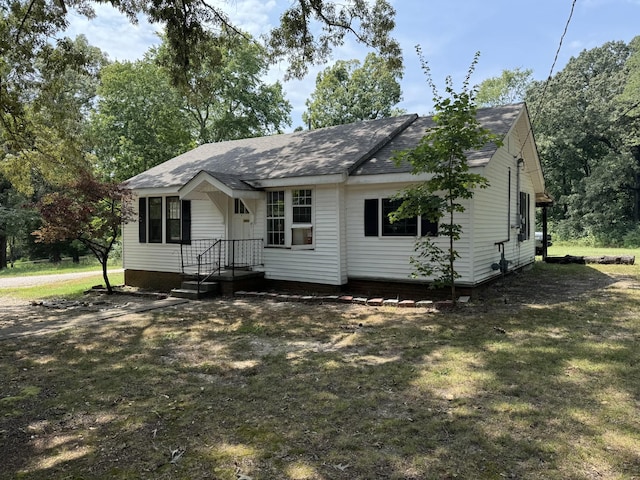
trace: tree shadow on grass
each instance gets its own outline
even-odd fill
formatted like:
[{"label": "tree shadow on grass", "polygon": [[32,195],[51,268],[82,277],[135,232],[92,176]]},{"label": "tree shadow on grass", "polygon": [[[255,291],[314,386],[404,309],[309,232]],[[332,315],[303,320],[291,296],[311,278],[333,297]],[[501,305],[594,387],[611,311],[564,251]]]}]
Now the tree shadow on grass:
[{"label": "tree shadow on grass", "polygon": [[[4,342],[0,361],[3,397],[0,421],[5,457],[0,477],[51,478],[151,478],[280,479],[561,478],[628,477],[640,468],[638,450],[639,427],[637,417],[640,323],[635,319],[639,300],[635,291],[614,288],[597,274],[573,295],[550,302],[512,304],[516,290],[502,290],[509,303],[488,300],[441,314],[393,309],[218,300],[147,314],[128,324],[95,326],[50,337]],[[515,279],[531,285],[525,274]]]}]

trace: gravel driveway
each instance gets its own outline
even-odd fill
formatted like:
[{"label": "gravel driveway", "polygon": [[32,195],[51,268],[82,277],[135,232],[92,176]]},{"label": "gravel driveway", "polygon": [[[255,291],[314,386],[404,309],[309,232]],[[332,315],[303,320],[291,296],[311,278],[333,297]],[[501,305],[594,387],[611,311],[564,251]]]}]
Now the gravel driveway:
[{"label": "gravel driveway", "polygon": [[[62,281],[98,275],[101,275],[102,271],[100,269],[95,271],[77,272],[56,274],[14,277],[0,278],[0,289],[9,288],[15,288],[39,286]],[[123,269],[111,269],[107,272],[110,274],[123,272]]]}]

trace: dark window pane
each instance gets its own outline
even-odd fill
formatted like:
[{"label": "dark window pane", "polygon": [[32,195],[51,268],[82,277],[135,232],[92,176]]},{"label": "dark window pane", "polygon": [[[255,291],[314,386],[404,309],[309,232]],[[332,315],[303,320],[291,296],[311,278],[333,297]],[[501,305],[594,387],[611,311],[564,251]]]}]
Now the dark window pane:
[{"label": "dark window pane", "polygon": [[382,236],[417,236],[417,217],[399,220],[391,223],[389,219],[389,214],[395,211],[401,205],[402,201],[398,200],[382,199]]},{"label": "dark window pane", "polygon": [[162,243],[162,197],[152,197],[148,199],[149,205],[149,242],[154,243]]}]

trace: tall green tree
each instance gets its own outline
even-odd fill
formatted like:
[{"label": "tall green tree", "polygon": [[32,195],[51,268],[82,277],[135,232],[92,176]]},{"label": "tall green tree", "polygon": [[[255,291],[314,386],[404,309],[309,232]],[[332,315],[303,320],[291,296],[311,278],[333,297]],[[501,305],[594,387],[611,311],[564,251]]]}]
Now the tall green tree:
[{"label": "tall green tree", "polygon": [[[198,144],[281,133],[285,126],[290,125],[291,104],[286,100],[281,83],[266,84],[262,79],[267,73],[269,64],[266,50],[248,37],[240,36],[231,38],[218,36],[209,36],[207,40],[199,44],[192,53],[199,58],[198,63],[190,68],[172,73],[183,79],[176,84],[177,92],[184,100],[184,107],[194,126],[194,134]],[[172,69],[170,45],[164,43],[154,54],[159,64],[168,71]]]},{"label": "tall green tree", "polygon": [[490,107],[520,102],[525,99],[526,92],[533,80],[532,75],[533,71],[530,69],[521,70],[519,67],[512,70],[503,70],[500,76],[488,78],[481,82],[479,85],[476,97],[476,103],[482,107]]},{"label": "tall green tree", "polygon": [[[183,79],[176,72],[198,67],[203,58],[194,54],[202,42],[207,42],[212,31],[219,32],[229,37],[243,37],[231,18],[218,6],[204,0],[3,0],[0,4],[0,121],[4,150],[11,154],[2,156],[0,164],[13,159],[17,153],[29,152],[32,157],[29,161],[41,163],[42,174],[68,170],[74,156],[60,147],[56,123],[40,125],[47,128],[32,128],[31,111],[33,96],[31,84],[46,72],[38,69],[38,61],[53,72],[69,67],[76,70],[86,64],[78,55],[64,55],[57,60],[55,68],[51,65],[52,51],[68,25],[71,12],[91,18],[95,16],[93,5],[107,3],[128,16],[134,24],[140,15],[164,27],[171,54],[173,82],[178,83]],[[302,78],[310,64],[321,64],[328,58],[333,47],[342,44],[347,36],[351,36],[361,43],[378,50],[392,64],[401,65],[401,52],[398,43],[390,36],[394,26],[395,11],[388,0],[354,0],[345,4],[327,0],[294,0],[283,10],[280,22],[267,37],[264,43],[273,62],[283,58],[290,60],[286,76]],[[16,177],[31,174],[28,162],[16,160],[6,170],[15,172]]]},{"label": "tall green tree", "polygon": [[307,109],[302,116],[304,122],[312,129],[386,117],[404,113],[401,109],[395,107],[402,99],[401,87],[399,81],[402,76],[402,70],[390,68],[388,63],[380,57],[370,52],[362,65],[358,60],[339,61],[318,74],[314,91],[306,102]]},{"label": "tall green tree", "polygon": [[[0,138],[4,146],[0,154],[0,170],[16,189],[29,193],[34,191],[33,181],[54,184],[67,181],[75,175],[79,169],[85,169],[90,162],[86,133],[88,115],[95,97],[99,70],[106,62],[106,57],[100,50],[89,45],[85,37],[80,36],[75,39],[64,38],[56,40],[55,44],[42,47],[39,56],[33,59],[26,80],[21,83],[12,78],[5,83],[0,82],[0,93],[11,106],[0,114],[2,121],[0,125]],[[13,109],[19,109],[19,115],[12,114]]]},{"label": "tall green tree", "polygon": [[417,275],[431,277],[435,272],[438,283],[450,286],[451,302],[456,303],[455,279],[460,277],[455,268],[455,262],[459,255],[455,248],[455,242],[461,238],[462,226],[456,222],[456,214],[465,211],[465,201],[473,197],[475,189],[488,187],[488,181],[480,175],[470,171],[467,159],[468,152],[480,149],[492,142],[499,145],[500,139],[479,124],[476,117],[477,109],[474,99],[474,91],[469,84],[471,76],[478,62],[479,52],[475,57],[459,92],[454,89],[451,77],[447,77],[445,84],[445,94],[440,96],[432,79],[429,66],[418,49],[423,70],[434,95],[434,126],[428,130],[415,148],[396,154],[396,163],[409,162],[413,175],[429,174],[429,179],[406,188],[398,195],[402,202],[398,209],[389,216],[392,221],[421,215],[439,223],[438,235],[448,237],[448,248],[443,250],[429,237],[424,237],[415,244],[418,256],[411,259]]},{"label": "tall green tree", "polygon": [[28,206],[29,200],[26,196],[19,192],[4,178],[0,175],[0,269],[6,268],[11,263],[21,255],[28,243],[29,237],[31,231],[30,226],[34,224],[37,218],[37,214],[34,210]]},{"label": "tall green tree", "polygon": [[173,87],[168,76],[150,57],[134,62],[115,62],[102,69],[100,77],[101,81],[98,90],[99,98],[96,109],[91,119],[91,134],[100,169],[106,177],[121,181],[135,175],[186,151],[193,146],[184,100]]},{"label": "tall green tree", "polygon": [[552,228],[560,238],[588,238],[595,242],[613,244],[620,243],[627,232],[635,227],[637,211],[636,193],[640,187],[639,164],[633,153],[627,132],[632,131],[637,122],[631,118],[632,110],[624,111],[620,99],[626,89],[632,71],[638,68],[630,65],[632,49],[623,42],[609,42],[599,47],[584,51],[570,60],[564,69],[547,82],[535,82],[527,94],[527,100],[533,111],[533,125],[549,192],[555,198],[555,206],[549,211]]}]

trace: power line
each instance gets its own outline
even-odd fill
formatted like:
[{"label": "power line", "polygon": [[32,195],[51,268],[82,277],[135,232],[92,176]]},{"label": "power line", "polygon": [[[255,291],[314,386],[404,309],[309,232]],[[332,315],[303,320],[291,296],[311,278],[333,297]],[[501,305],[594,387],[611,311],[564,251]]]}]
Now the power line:
[{"label": "power line", "polygon": [[520,158],[521,156],[525,145],[529,137],[533,132],[533,125],[540,111],[550,83],[552,79],[553,73],[559,57],[560,52],[562,48],[564,40],[567,34],[569,26],[572,20],[577,0],[572,0],[571,9],[557,48],[556,51],[553,62],[550,69],[549,74],[547,78],[530,121],[530,126],[519,153]]},{"label": "power line", "polygon": [[549,85],[552,79],[553,72],[557,63],[561,49],[574,13],[575,7],[578,0],[572,0],[571,10],[568,18],[563,32],[561,36],[549,74],[540,97],[538,100],[538,103],[532,119],[532,123],[534,122],[540,110]]}]

